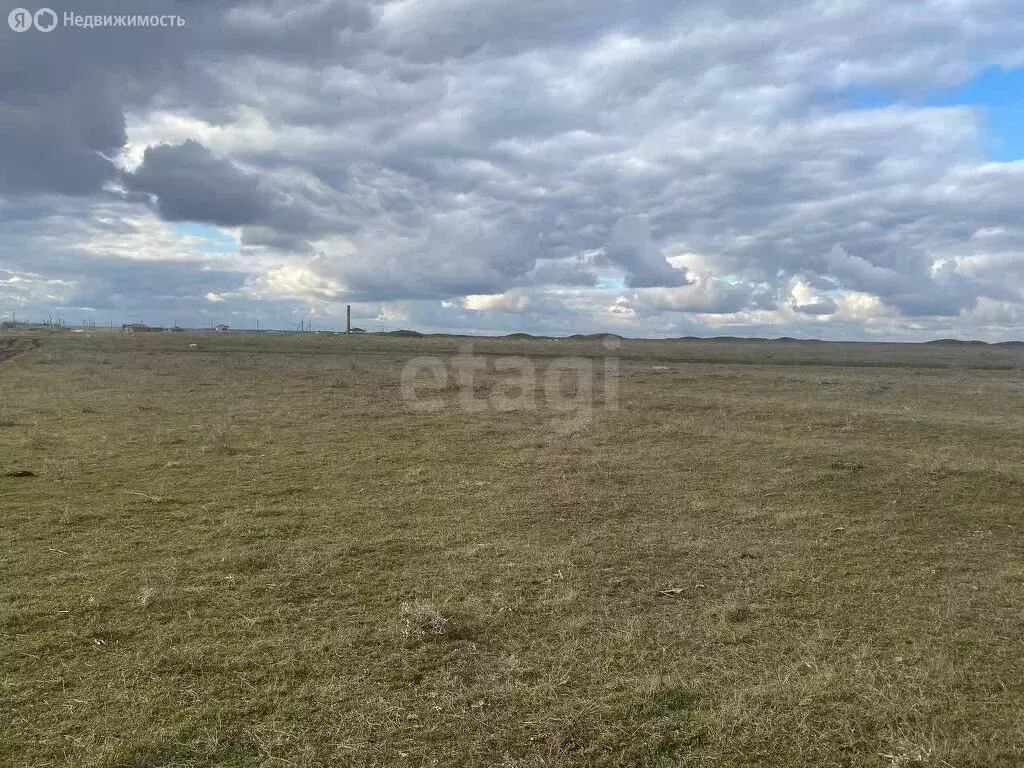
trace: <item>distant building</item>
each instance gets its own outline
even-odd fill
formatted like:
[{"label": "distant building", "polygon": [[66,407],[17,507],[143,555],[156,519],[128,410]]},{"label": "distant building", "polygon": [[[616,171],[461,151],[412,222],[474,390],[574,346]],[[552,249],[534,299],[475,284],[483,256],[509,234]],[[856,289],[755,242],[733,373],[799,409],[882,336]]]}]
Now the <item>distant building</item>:
[{"label": "distant building", "polygon": [[147,325],[140,323],[128,323],[122,325],[122,330],[127,333],[142,332],[147,332],[151,329]]},{"label": "distant building", "polygon": [[220,324],[215,326],[213,330],[217,332],[224,332],[229,330],[229,326],[225,324]]},{"label": "distant building", "polygon": [[357,327],[353,328],[351,328],[350,333],[355,334],[365,334],[367,330]]}]

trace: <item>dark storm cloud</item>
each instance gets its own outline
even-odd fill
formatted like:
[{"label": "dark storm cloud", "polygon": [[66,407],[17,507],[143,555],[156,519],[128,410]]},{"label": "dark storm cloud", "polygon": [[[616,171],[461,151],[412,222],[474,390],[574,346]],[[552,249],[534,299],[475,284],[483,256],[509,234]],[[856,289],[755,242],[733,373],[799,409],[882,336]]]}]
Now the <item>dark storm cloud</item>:
[{"label": "dark storm cloud", "polygon": [[116,174],[110,158],[122,147],[126,139],[123,113],[107,92],[87,80],[69,93],[60,95],[46,94],[11,93],[0,102],[0,194],[13,195],[29,192],[56,192],[71,195],[85,195],[99,192],[104,184],[113,180]]},{"label": "dark storm cloud", "polygon": [[[0,47],[0,71],[8,73],[0,99],[0,194],[51,192],[73,195],[93,194],[117,175],[111,159],[126,144],[124,110],[134,105],[164,102],[207,104],[212,110],[223,91],[205,69],[228,56],[258,53],[265,58],[297,58],[308,62],[311,56],[336,54],[343,31],[366,29],[371,21],[367,3],[356,2],[322,3],[298,7],[290,3],[234,4],[183,0],[92,0],[87,6],[53,8],[62,21],[65,12],[99,17],[125,15],[182,17],[183,27],[64,27],[62,23],[50,33],[15,33],[3,28],[3,43]],[[4,20],[15,4],[7,1],[0,8]],[[18,3],[32,12],[39,4]]]},{"label": "dark storm cloud", "polygon": [[[75,195],[95,194],[117,175],[112,160],[125,143],[124,101],[136,83],[149,82],[145,89],[150,96],[165,67],[179,65],[190,38],[189,29],[79,29],[58,27],[50,33],[12,32],[4,25],[0,50],[0,71],[5,73],[0,99],[0,193],[7,195],[47,192]],[[163,2],[116,3],[99,1],[90,5],[89,13],[182,14],[202,7],[187,3]],[[14,3],[0,3],[0,15],[5,21]],[[30,11],[38,10],[38,4],[19,3]],[[54,8],[61,20],[66,8]],[[73,11],[82,15],[82,7]]]},{"label": "dark storm cloud", "polygon": [[216,157],[199,143],[191,140],[178,146],[160,145],[146,149],[142,164],[135,172],[126,176],[128,187],[155,196],[160,214],[170,221],[192,220],[228,226],[254,224],[268,219],[275,213],[272,195],[262,188],[258,177],[240,170],[228,160]]}]

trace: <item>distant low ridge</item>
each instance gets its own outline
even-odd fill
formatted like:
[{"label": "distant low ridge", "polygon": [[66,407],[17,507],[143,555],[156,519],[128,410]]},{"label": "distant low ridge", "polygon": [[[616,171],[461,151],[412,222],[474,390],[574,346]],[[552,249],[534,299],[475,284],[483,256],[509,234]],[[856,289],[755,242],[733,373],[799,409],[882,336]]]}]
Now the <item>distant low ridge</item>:
[{"label": "distant low ridge", "polygon": [[595,340],[600,341],[610,339],[623,339],[623,337],[617,334],[611,333],[593,333],[591,334],[577,334],[566,337],[570,340]]},{"label": "distant low ridge", "polygon": [[963,340],[951,338],[946,338],[924,342],[925,344],[938,345],[988,345],[988,342],[977,340]]}]

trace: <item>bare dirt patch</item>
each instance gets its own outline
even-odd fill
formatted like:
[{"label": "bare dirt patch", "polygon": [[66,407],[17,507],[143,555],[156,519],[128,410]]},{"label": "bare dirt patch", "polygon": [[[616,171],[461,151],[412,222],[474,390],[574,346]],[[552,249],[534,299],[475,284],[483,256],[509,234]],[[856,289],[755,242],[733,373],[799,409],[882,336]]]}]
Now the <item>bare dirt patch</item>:
[{"label": "bare dirt patch", "polygon": [[37,339],[0,338],[0,364],[12,359],[17,356],[31,350],[41,346],[41,342]]}]

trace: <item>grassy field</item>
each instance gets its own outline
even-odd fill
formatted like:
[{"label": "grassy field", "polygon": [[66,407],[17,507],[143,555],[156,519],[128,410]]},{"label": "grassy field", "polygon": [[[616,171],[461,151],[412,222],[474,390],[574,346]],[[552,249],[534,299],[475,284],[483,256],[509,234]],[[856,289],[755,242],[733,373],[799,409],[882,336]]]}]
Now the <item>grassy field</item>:
[{"label": "grassy field", "polygon": [[[449,384],[442,410],[414,412],[401,397],[401,366],[421,354],[447,359],[466,340],[367,336],[94,333],[45,335],[0,366],[0,766],[58,766],[1011,766],[1024,766],[1024,350],[1012,347],[711,341],[625,342],[618,351],[618,406],[606,408],[601,341],[476,340],[478,355],[529,355],[541,369],[563,354],[594,358],[597,375],[593,412],[572,427],[539,396],[535,410],[469,412],[457,406],[461,386]],[[493,369],[475,384],[482,395],[502,384]]]}]

